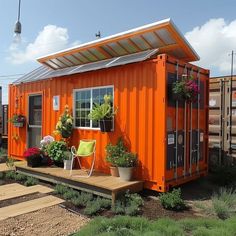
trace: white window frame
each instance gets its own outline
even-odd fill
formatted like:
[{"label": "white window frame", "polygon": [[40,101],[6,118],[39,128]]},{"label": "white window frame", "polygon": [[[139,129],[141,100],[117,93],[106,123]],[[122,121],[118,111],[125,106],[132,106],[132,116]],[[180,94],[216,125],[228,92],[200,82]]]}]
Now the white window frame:
[{"label": "white window frame", "polygon": [[[74,89],[73,92],[73,115],[74,119],[73,121],[73,125],[75,129],[88,130],[100,130],[100,128],[98,127],[96,128],[92,127],[92,120],[90,120],[90,127],[78,127],[75,125],[76,115],[76,92],[84,91],[86,90],[90,90],[91,95],[90,98],[90,103],[92,106],[92,91],[95,89],[112,88],[113,96],[113,109],[114,107],[114,85],[107,85],[105,86],[90,87],[79,89]],[[114,128],[114,118],[113,120],[113,130]]]}]

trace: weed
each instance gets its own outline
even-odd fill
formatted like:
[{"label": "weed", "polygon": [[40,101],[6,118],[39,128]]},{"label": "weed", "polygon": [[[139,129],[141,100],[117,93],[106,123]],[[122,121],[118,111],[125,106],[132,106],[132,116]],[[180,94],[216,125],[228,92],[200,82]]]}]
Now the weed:
[{"label": "weed", "polygon": [[25,186],[30,186],[37,185],[39,183],[38,179],[36,179],[32,177],[27,177],[27,179],[24,183]]},{"label": "weed", "polygon": [[183,210],[185,208],[185,204],[183,199],[181,197],[181,189],[179,188],[177,189],[173,189],[171,192],[163,193],[159,196],[161,197],[159,198],[162,205],[165,209],[176,210]]}]

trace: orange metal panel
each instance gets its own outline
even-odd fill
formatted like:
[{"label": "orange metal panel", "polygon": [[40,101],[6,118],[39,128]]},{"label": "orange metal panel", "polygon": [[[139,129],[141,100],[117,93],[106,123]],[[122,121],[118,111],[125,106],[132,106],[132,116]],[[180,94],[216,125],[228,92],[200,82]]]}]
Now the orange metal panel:
[{"label": "orange metal panel", "polygon": [[[115,128],[114,132],[108,133],[102,133],[97,130],[74,129],[71,141],[71,145],[78,145],[80,139],[97,139],[96,164],[95,168],[100,171],[108,172],[108,166],[105,160],[105,147],[110,142],[115,143],[120,136],[123,136],[131,151],[137,153],[139,158],[140,164],[136,171],[136,177],[145,181],[145,187],[151,189],[159,191],[166,191],[169,185],[176,185],[194,178],[197,176],[191,176],[183,180],[171,181],[173,175],[172,171],[166,171],[166,116],[175,116],[175,111],[170,109],[166,105],[167,101],[166,90],[166,76],[168,71],[174,71],[174,66],[167,63],[167,60],[172,61],[176,61],[165,55],[159,55],[157,59],[90,72],[78,74],[36,82],[9,86],[9,117],[18,112],[28,117],[28,96],[33,93],[42,93],[43,97],[42,132],[43,136],[51,134],[55,128],[56,123],[66,104],[72,107],[73,103],[73,89],[86,88],[99,86],[114,85],[114,103],[118,108],[118,112],[115,118]],[[9,155],[21,158],[24,151],[27,147],[27,131],[26,126],[22,128],[15,128],[9,122]],[[56,95],[60,95],[60,111],[53,111],[52,106],[52,98]],[[207,71],[201,70],[205,75],[201,77],[202,82],[207,79]],[[202,128],[205,129],[206,124],[205,115],[201,121]],[[16,98],[20,98],[18,108],[15,108]],[[14,134],[19,134],[19,140],[13,139]],[[180,128],[183,114],[180,118]],[[199,68],[188,64],[195,69]],[[207,151],[205,146],[205,156]],[[206,167],[206,162],[202,166]],[[205,110],[202,114],[206,115]],[[194,119],[193,124],[197,123]],[[206,89],[205,94],[209,91]]]}]

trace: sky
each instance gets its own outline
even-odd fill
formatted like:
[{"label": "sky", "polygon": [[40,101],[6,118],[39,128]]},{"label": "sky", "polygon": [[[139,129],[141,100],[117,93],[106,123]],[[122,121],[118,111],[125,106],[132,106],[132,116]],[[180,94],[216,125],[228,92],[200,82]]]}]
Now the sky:
[{"label": "sky", "polygon": [[96,39],[95,34],[100,30],[103,37],[124,31],[150,23],[168,18],[171,18],[190,43],[200,56],[201,60],[195,64],[205,68],[210,69],[211,76],[216,76],[229,75],[231,59],[229,55],[233,49],[236,53],[236,0],[230,0],[150,0],[37,0],[21,0],[21,15],[20,19],[22,26],[21,42],[18,44],[14,43],[13,30],[17,18],[18,0],[0,0],[0,84],[3,88],[3,104],[8,103],[7,94],[7,85],[23,74],[27,73],[39,66],[35,59],[41,56]]}]

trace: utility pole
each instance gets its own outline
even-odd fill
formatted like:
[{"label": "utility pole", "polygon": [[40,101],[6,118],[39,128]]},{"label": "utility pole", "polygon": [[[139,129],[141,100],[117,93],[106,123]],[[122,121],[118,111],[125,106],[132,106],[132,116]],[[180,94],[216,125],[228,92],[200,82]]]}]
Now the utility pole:
[{"label": "utility pole", "polygon": [[232,51],[229,55],[230,57],[231,55],[231,67],[230,84],[230,105],[229,103],[230,107],[229,128],[229,155],[233,154],[232,153],[232,96],[233,80],[234,64],[234,55],[236,55],[233,50]]}]

